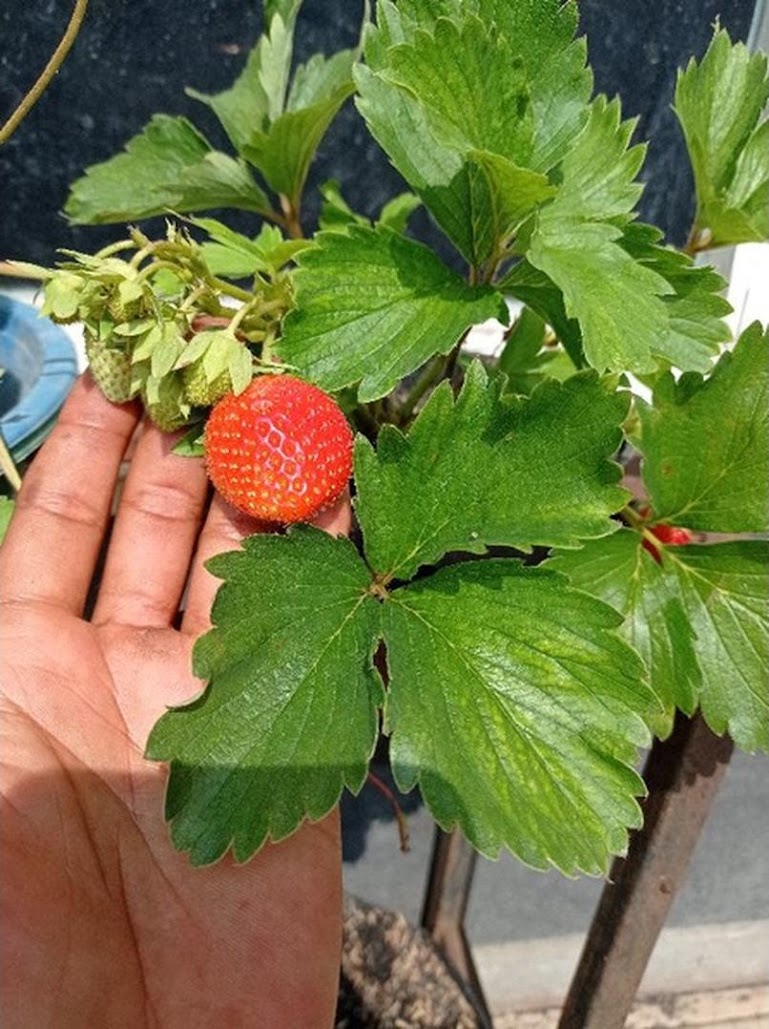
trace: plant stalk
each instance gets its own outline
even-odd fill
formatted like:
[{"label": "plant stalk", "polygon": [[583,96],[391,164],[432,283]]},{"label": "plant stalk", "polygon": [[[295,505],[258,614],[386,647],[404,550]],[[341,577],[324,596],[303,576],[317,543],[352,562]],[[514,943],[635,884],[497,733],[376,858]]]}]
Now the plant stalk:
[{"label": "plant stalk", "polygon": [[284,224],[289,236],[293,239],[303,239],[303,230],[301,224],[299,203],[294,203],[291,198],[281,193],[280,200],[284,216]]},{"label": "plant stalk", "polygon": [[62,39],[37,80],[7,121],[0,130],[0,145],[6,142],[42,95],[63,62],[78,34],[87,10],[88,0],[76,0],[73,12]]},{"label": "plant stalk", "polygon": [[18,492],[21,487],[22,481],[18,471],[8,448],[1,434],[0,435],[0,469],[5,476],[14,492]]},{"label": "plant stalk", "polygon": [[408,422],[419,402],[427,391],[441,380],[446,374],[449,362],[449,355],[435,355],[428,363],[411,387],[404,400],[398,409],[398,420],[401,425]]},{"label": "plant stalk", "polygon": [[16,265],[11,261],[0,261],[0,275],[15,278],[20,278],[33,280],[38,282],[44,280],[40,276],[30,270],[24,269]]}]

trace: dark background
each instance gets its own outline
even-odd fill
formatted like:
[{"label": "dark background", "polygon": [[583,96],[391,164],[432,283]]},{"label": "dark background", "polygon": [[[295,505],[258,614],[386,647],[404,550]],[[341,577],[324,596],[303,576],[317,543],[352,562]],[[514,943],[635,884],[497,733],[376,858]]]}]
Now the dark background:
[{"label": "dark background", "polygon": [[[0,260],[11,257],[51,264],[57,246],[93,250],[120,235],[120,227],[69,227],[61,214],[69,185],[89,165],[110,157],[158,111],[189,116],[215,146],[230,149],[214,117],[203,105],[183,95],[188,84],[204,92],[216,92],[231,85],[262,28],[261,3],[230,0],[92,0],[82,30],[56,79],[11,140],[0,151]],[[579,0],[581,30],[587,34],[597,91],[622,95],[624,116],[639,115],[638,139],[653,138],[643,176],[647,184],[642,204],[642,217],[659,225],[674,243],[684,241],[693,210],[691,178],[677,122],[670,109],[676,68],[706,49],[717,16],[735,39],[747,38],[755,0]],[[58,0],[3,0],[0,11],[0,119],[8,116],[39,73],[61,37],[71,11],[71,3]],[[334,176],[354,209],[371,216],[404,186],[348,101],[326,138],[311,173],[311,184]],[[357,41],[362,4],[359,0],[306,0],[297,24],[295,58],[301,62],[317,49],[329,53]],[[414,234],[445,251],[439,234],[422,212],[412,220]],[[238,215],[235,224],[247,232],[257,224],[250,215]],[[317,209],[307,197],[305,229],[311,228]]]}]

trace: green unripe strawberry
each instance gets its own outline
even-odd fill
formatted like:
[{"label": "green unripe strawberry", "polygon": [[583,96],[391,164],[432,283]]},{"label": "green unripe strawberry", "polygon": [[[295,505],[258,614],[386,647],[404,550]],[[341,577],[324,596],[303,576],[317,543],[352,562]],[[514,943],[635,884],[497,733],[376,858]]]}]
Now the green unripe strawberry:
[{"label": "green unripe strawberry", "polygon": [[185,400],[193,406],[211,406],[232,390],[232,380],[228,370],[221,372],[210,382],[201,361],[197,361],[191,365],[185,368],[182,373],[182,380]]},{"label": "green unripe strawberry", "polygon": [[118,293],[114,292],[110,296],[107,302],[107,311],[115,323],[119,324],[137,319],[146,314],[146,306],[142,299],[133,300],[127,303],[123,301]]},{"label": "green unripe strawberry", "polygon": [[124,403],[131,399],[134,394],[132,390],[131,360],[130,355],[126,350],[110,347],[86,331],[86,352],[89,362],[90,369],[98,385],[107,398],[114,403]]},{"label": "green unripe strawberry", "polygon": [[172,400],[168,400],[147,406],[146,410],[151,421],[164,432],[173,432],[187,424],[188,416],[180,411],[179,405]]},{"label": "green unripe strawberry", "polygon": [[172,432],[186,425],[190,415],[190,404],[184,399],[180,373],[171,371],[157,378],[151,374],[146,377],[142,386],[142,397],[148,418],[164,432]]}]

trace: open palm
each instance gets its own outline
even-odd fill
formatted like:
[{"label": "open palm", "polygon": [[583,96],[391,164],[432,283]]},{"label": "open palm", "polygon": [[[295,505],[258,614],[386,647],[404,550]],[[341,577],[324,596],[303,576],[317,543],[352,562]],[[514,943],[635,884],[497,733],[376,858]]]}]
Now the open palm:
[{"label": "open palm", "polygon": [[[104,536],[121,461],[137,422],[134,409],[110,405],[87,377],[77,384],[53,434],[30,468],[0,558],[2,613],[2,777],[4,974],[2,1007],[7,1028],[34,1026],[261,1026],[312,1029],[332,1024],[338,972],[341,897],[338,817],[304,827],[286,842],[268,846],[247,865],[237,867],[229,857],[208,868],[195,869],[171,847],[162,812],[166,770],[142,759],[148,730],[165,708],[198,694],[202,684],[189,671],[193,639],[206,627],[216,582],[201,565],[209,555],[234,547],[243,534],[258,529],[215,500],[204,521],[207,489],[201,462],[172,455],[170,438],[151,427],[143,429],[130,464],[92,616],[82,618]],[[337,532],[346,529],[347,508],[325,515],[324,527]],[[188,591],[181,628],[173,628],[185,584]]]}]

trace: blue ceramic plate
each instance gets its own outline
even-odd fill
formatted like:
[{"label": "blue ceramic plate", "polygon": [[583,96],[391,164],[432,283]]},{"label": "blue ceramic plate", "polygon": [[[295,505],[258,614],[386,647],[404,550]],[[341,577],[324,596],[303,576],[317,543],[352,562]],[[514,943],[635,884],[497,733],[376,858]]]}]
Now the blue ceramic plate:
[{"label": "blue ceramic plate", "polygon": [[69,336],[31,306],[0,295],[0,367],[5,371],[0,380],[0,431],[15,461],[20,461],[38,447],[49,432],[64,401],[78,373],[76,353]]}]

